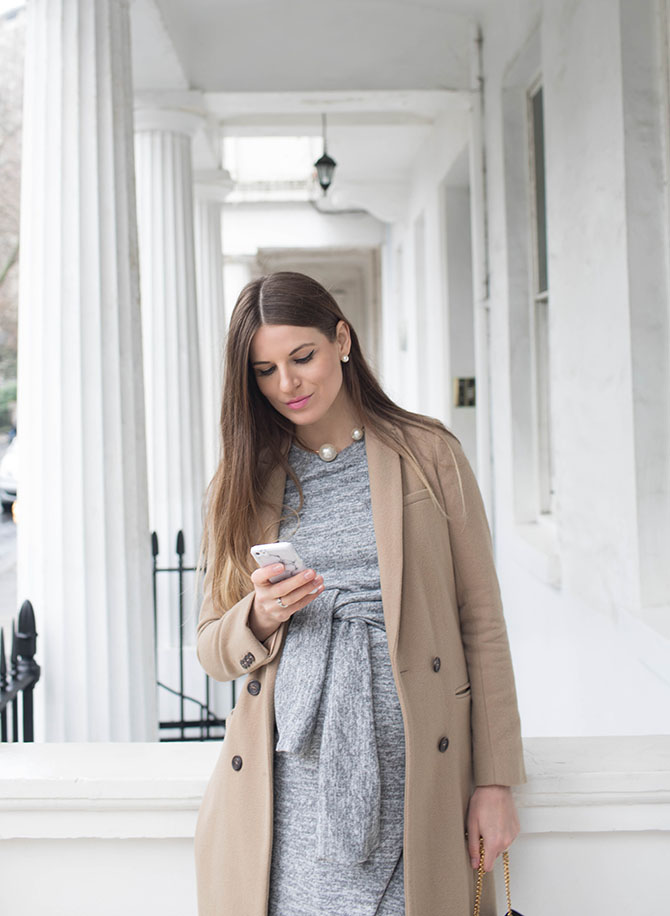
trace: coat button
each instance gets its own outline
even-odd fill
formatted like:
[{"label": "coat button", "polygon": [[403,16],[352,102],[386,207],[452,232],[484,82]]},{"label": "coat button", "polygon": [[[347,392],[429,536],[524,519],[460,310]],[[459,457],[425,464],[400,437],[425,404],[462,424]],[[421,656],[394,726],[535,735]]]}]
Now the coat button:
[{"label": "coat button", "polygon": [[242,756],[234,755],[231,762],[233,770],[238,771],[242,769],[243,763]]},{"label": "coat button", "polygon": [[247,685],[247,689],[249,693],[253,696],[257,696],[260,692],[261,688],[261,683],[257,680],[251,680]]},{"label": "coat button", "polygon": [[438,656],[433,659],[432,665],[434,672],[438,673],[441,667],[441,660]]},{"label": "coat button", "polygon": [[446,737],[442,737],[438,744],[438,750],[443,753],[446,751],[449,745],[449,739]]},{"label": "coat button", "polygon": [[240,664],[242,668],[247,669],[255,662],[255,657],[252,652],[248,652],[241,660],[240,658]]}]

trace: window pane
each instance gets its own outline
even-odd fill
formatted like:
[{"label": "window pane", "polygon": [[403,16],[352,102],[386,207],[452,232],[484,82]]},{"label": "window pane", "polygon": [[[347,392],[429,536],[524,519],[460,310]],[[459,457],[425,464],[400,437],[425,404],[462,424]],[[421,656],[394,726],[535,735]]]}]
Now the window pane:
[{"label": "window pane", "polygon": [[552,438],[551,431],[549,362],[550,358],[548,303],[544,301],[537,301],[535,307],[535,352],[537,443],[539,502],[540,513],[548,513],[553,511],[554,476]]},{"label": "window pane", "polygon": [[535,200],[535,227],[537,262],[536,292],[545,292],[548,288],[546,213],[544,137],[543,92],[541,87],[532,97],[533,149]]}]

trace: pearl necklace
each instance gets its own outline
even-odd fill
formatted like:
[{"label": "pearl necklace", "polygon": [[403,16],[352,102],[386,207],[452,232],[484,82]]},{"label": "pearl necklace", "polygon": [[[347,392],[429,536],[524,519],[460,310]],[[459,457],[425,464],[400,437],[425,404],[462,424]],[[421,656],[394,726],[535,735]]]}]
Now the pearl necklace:
[{"label": "pearl necklace", "polygon": [[[317,449],[309,449],[312,451],[325,462],[332,462],[337,457],[338,452],[335,446],[329,443],[325,443]],[[351,433],[351,439],[354,441],[360,441],[364,436],[364,429],[361,427],[355,427]]]}]

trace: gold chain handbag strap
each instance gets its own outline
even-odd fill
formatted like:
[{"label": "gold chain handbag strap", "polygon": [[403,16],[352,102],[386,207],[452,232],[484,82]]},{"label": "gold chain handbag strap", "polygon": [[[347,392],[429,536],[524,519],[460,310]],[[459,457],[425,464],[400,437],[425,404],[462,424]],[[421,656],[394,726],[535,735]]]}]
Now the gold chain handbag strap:
[{"label": "gold chain handbag strap", "polygon": [[[479,849],[480,855],[475,892],[474,916],[480,916],[480,911],[482,890],[484,873],[484,840],[480,836],[480,842]],[[507,905],[506,916],[512,916],[512,911],[510,883],[509,855],[507,849],[503,853],[503,865],[505,886]]]}]

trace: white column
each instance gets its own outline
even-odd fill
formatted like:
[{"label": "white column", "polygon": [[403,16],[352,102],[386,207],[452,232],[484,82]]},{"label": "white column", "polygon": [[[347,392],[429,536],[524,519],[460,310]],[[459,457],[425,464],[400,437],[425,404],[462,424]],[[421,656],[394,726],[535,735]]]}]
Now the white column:
[{"label": "white column", "polygon": [[21,468],[18,538],[18,600],[31,599],[36,611],[42,681],[37,700],[38,734],[50,740],[87,741],[152,740],[156,733],[150,544],[147,511],[145,432],[134,185],[130,41],[128,0],[32,0],[27,9],[26,79],[24,101],[18,404]]},{"label": "white column", "polygon": [[222,245],[222,203],[232,188],[232,180],[225,170],[198,171],[195,176],[195,258],[200,354],[205,480],[211,480],[219,460],[219,424],[225,328]]},{"label": "white column", "polygon": [[[184,531],[186,566],[196,565],[201,534],[202,503],[205,490],[198,329],[194,253],[193,177],[190,139],[202,121],[199,115],[183,111],[140,108],[135,113],[135,135],[142,314],[146,400],[150,528],[158,534],[160,567],[176,566],[175,545],[178,531]],[[190,587],[192,577],[185,582],[185,625],[180,631],[178,613],[179,594],[175,575],[160,575],[158,583],[158,619],[159,679],[174,689],[178,688],[178,655],[176,651],[182,638],[186,644],[193,644],[197,607]],[[175,717],[175,707],[168,713],[166,692],[161,692],[161,720]]]},{"label": "white column", "polygon": [[201,119],[187,112],[138,110],[135,115],[139,243],[147,420],[147,442],[149,477],[149,516],[151,528],[158,533],[161,550],[173,553],[177,530],[184,530],[187,561],[197,560],[204,479],[198,332],[195,283],[191,138]]}]

